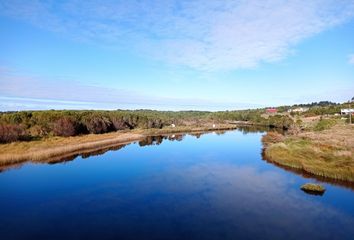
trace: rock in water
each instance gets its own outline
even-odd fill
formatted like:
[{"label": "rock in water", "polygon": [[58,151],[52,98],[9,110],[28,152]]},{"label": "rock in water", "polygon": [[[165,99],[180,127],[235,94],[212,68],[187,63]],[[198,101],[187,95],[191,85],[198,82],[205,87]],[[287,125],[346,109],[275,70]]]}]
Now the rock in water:
[{"label": "rock in water", "polygon": [[301,186],[301,190],[302,190],[307,193],[317,195],[323,195],[326,190],[322,185],[311,183],[307,183]]}]

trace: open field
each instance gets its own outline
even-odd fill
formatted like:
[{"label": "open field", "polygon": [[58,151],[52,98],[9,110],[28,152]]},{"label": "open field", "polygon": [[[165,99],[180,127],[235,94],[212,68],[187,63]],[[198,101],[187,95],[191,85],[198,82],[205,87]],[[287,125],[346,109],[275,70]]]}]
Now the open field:
[{"label": "open field", "polygon": [[54,161],[77,154],[90,152],[114,146],[124,145],[136,141],[141,140],[148,136],[160,135],[178,133],[184,133],[193,132],[195,133],[207,131],[235,129],[236,125],[222,124],[215,127],[206,126],[202,127],[194,127],[190,126],[186,127],[177,127],[175,128],[169,127],[161,129],[141,129],[127,130],[103,134],[93,134],[70,137],[51,137],[36,141],[20,142],[15,142],[7,144],[0,144],[0,166],[4,166],[22,163],[28,161],[40,162],[41,161]]},{"label": "open field", "polygon": [[264,136],[262,140],[265,146],[264,155],[267,160],[281,165],[303,170],[304,171],[319,176],[354,182],[354,126],[341,122],[324,130],[316,131],[316,127],[313,131],[307,131],[292,135],[282,136],[275,133],[269,133]]}]

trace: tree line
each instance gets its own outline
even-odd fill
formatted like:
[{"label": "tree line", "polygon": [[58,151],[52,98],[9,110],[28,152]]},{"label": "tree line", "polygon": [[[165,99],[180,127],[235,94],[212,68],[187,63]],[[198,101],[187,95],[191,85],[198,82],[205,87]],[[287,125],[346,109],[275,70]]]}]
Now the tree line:
[{"label": "tree line", "polygon": [[[177,126],[187,126],[185,125],[200,126],[209,122],[218,123],[223,123],[233,121],[242,121],[251,122],[255,124],[286,129],[290,128],[294,122],[290,116],[284,114],[272,115],[264,118],[265,108],[229,111],[210,112],[206,111],[166,111],[144,110],[117,110],[113,111],[85,110],[59,110],[6,112],[0,113],[0,142],[4,143],[22,140],[31,140],[51,136],[74,136],[84,134],[98,134],[116,131],[139,128],[160,128],[174,124]],[[301,114],[306,116],[338,113],[343,105],[334,104],[329,102],[321,102],[321,104],[315,104],[306,112]],[[277,107],[278,112],[286,112],[289,106]]]},{"label": "tree line", "polygon": [[73,136],[83,134],[98,134],[122,130],[140,128],[161,128],[164,126],[173,124],[182,124],[183,120],[193,121],[197,122],[201,119],[205,118],[208,112],[190,111],[177,112],[144,110],[140,110],[130,111],[126,110],[108,111],[83,111],[67,110],[63,111],[57,110],[50,110],[48,111],[27,111],[0,113],[0,142],[10,142],[20,140],[29,140],[35,138],[50,136]]}]

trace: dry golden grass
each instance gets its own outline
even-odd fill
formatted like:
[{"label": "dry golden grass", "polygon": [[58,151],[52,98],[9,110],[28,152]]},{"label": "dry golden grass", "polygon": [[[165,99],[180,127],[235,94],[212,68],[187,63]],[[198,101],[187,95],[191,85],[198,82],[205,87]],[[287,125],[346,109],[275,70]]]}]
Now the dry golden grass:
[{"label": "dry golden grass", "polygon": [[269,160],[278,164],[303,170],[309,173],[324,177],[326,177],[354,182],[354,126],[353,126],[340,123],[330,129],[319,132],[306,132],[295,135],[287,136],[281,143],[270,143],[266,145],[265,153],[265,157]]},{"label": "dry golden grass", "polygon": [[144,138],[144,135],[136,133],[121,133],[111,134],[108,135],[82,136],[66,138],[51,138],[44,140],[33,142],[22,142],[0,145],[0,165],[12,164],[27,161],[38,161],[45,160],[49,158],[62,157],[68,154],[71,154],[87,150],[95,149],[109,145],[118,144],[124,144]]},{"label": "dry golden grass", "polygon": [[349,125],[342,122],[340,122],[333,127],[329,129],[318,132],[309,131],[309,132],[300,133],[297,137],[301,137],[311,139],[314,143],[328,145],[334,147],[340,148],[342,147],[347,148],[353,150],[354,148],[354,125]]},{"label": "dry golden grass", "polygon": [[222,124],[215,127],[210,126],[190,127],[192,126],[184,127],[183,126],[174,128],[169,127],[161,129],[140,129],[123,131],[104,134],[94,134],[71,137],[53,137],[36,141],[24,142],[17,142],[6,144],[0,144],[0,166],[12,165],[28,161],[41,162],[41,161],[45,162],[54,161],[77,154],[85,153],[98,150],[109,147],[126,144],[143,139],[147,136],[170,134],[177,133],[198,132],[233,129],[235,125]]}]

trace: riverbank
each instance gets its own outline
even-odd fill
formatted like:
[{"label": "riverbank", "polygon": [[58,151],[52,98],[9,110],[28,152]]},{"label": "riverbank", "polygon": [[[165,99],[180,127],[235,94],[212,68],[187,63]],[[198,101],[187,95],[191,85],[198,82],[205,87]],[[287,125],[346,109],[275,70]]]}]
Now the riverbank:
[{"label": "riverbank", "polygon": [[270,132],[263,136],[262,140],[264,145],[264,156],[266,160],[280,165],[298,169],[311,174],[323,177],[347,181],[354,182],[354,126],[343,123],[338,123],[322,131],[309,130],[294,134],[283,136],[274,132]]},{"label": "riverbank", "polygon": [[93,134],[71,137],[51,137],[35,141],[21,142],[16,142],[5,144],[0,144],[0,166],[4,167],[4,166],[22,163],[29,161],[35,162],[48,161],[57,161],[75,155],[99,150],[105,148],[122,145],[141,140],[149,136],[169,134],[186,133],[198,133],[207,131],[226,130],[235,129],[236,125],[226,124],[221,124],[214,127],[212,126],[206,126],[200,127],[186,126],[171,128],[173,127],[168,127],[160,129],[142,129],[126,130],[103,134]]}]

